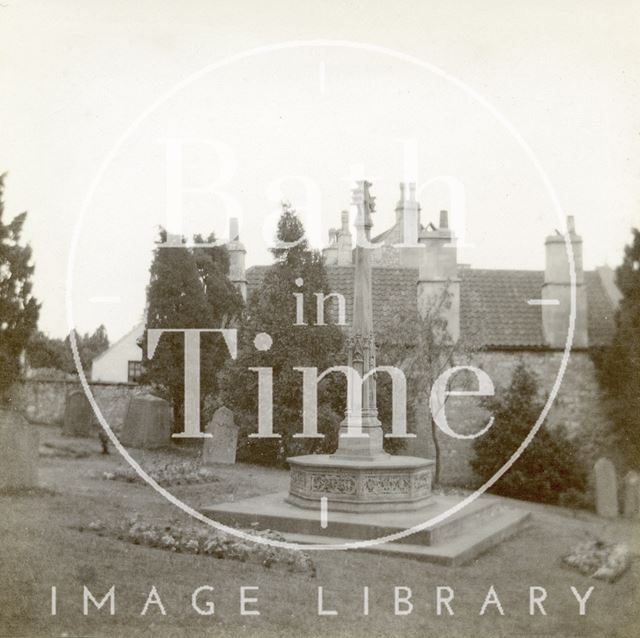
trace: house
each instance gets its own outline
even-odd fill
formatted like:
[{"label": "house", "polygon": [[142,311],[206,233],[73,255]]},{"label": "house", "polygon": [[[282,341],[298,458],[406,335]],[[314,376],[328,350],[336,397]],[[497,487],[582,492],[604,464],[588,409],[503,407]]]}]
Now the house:
[{"label": "house", "polygon": [[95,382],[124,383],[137,383],[142,372],[142,350],[138,344],[144,333],[145,323],[141,321],[126,334],[94,359],[91,366],[91,380]]},{"label": "house", "polygon": [[[433,297],[446,288],[451,303],[446,312],[447,325],[454,340],[472,335],[476,348],[472,364],[481,367],[489,374],[496,388],[507,386],[516,365],[522,360],[536,373],[546,397],[552,389],[563,366],[563,355],[569,324],[571,284],[564,236],[557,232],[545,238],[545,265],[541,271],[475,269],[458,263],[456,246],[446,211],[441,211],[438,225],[420,223],[420,207],[415,198],[415,186],[402,186],[395,224],[371,241],[385,244],[371,251],[374,328],[377,334],[384,334],[397,313],[418,313]],[[588,464],[607,425],[591,355],[592,350],[608,343],[614,331],[614,315],[619,296],[614,284],[611,268],[583,271],[582,246],[572,218],[568,218],[569,240],[573,248],[576,278],[576,311],[573,343],[560,388],[546,418],[546,427],[564,426],[577,443]],[[344,295],[349,326],[353,305],[353,242],[349,227],[348,213],[342,212],[340,228],[330,230],[328,247],[323,251],[330,291]],[[470,466],[472,440],[452,438],[439,434],[442,468],[441,478],[444,483],[471,485],[477,481]],[[446,405],[449,426],[458,433],[467,435],[477,432],[486,424],[488,416],[477,399],[453,397]],[[418,437],[409,443],[407,453],[427,457],[434,456],[433,442],[425,413],[429,397],[414,397],[420,406],[415,426]],[[244,277],[239,269],[235,276],[246,285],[250,294],[260,288],[268,266],[255,266],[248,269]],[[336,319],[336,304],[328,301],[328,314]],[[427,248],[412,247],[413,237]],[[404,237],[408,228],[412,237]]]}]

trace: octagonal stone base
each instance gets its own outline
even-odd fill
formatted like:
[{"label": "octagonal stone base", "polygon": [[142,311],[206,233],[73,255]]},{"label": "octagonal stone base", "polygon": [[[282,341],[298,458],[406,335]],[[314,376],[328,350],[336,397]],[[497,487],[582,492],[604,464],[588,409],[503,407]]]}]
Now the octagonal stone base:
[{"label": "octagonal stone base", "polygon": [[378,512],[412,510],[422,508],[430,500],[434,461],[422,458],[382,454],[373,458],[351,458],[333,455],[312,455],[288,458],[291,468],[289,495],[286,500],[295,506],[318,510],[321,497],[327,497],[330,511],[357,512]]}]

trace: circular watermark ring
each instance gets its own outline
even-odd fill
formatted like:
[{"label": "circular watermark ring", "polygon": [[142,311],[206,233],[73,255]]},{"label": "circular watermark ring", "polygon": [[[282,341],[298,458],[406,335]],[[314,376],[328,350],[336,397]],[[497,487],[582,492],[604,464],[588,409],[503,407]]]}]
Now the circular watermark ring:
[{"label": "circular watermark ring", "polygon": [[221,531],[249,541],[284,549],[312,551],[360,549],[400,540],[445,520],[476,500],[501,478],[522,454],[544,422],[556,397],[568,364],[575,329],[576,307],[576,276],[573,249],[568,232],[564,237],[569,264],[570,286],[570,311],[568,332],[559,369],[546,402],[537,420],[519,447],[505,464],[479,488],[442,513],[410,528],[378,538],[335,544],[303,544],[276,540],[253,535],[213,520],[190,506],[161,486],[148,474],[120,443],[104,417],[94,397],[81,364],[75,333],[72,300],[73,272],[76,261],[77,246],[83,222],[97,188],[104,174],[120,149],[140,124],[157,109],[181,90],[211,72],[247,59],[272,52],[300,48],[346,48],[380,54],[417,66],[438,76],[461,90],[495,117],[517,142],[533,165],[546,190],[560,221],[564,222],[563,211],[554,187],[533,150],[516,129],[514,125],[487,100],[464,82],[436,66],[411,55],[373,44],[348,41],[319,39],[282,42],[250,49],[208,65],[179,82],[144,110],[123,133],[103,160],[82,203],[78,219],[73,233],[68,262],[66,293],[67,318],[70,330],[70,342],[74,360],[82,387],[98,420],[114,446],[140,477],[168,501],[197,520]]}]

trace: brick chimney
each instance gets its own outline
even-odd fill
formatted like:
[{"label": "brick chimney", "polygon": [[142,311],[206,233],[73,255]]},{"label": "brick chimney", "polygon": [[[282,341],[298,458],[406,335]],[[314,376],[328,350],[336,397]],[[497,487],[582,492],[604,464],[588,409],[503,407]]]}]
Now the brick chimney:
[{"label": "brick chimney", "polygon": [[418,268],[423,257],[424,249],[415,245],[419,243],[420,223],[420,206],[416,199],[416,186],[414,182],[400,184],[400,199],[395,207],[396,222],[392,240],[394,247],[399,249],[400,266],[408,268]]},{"label": "brick chimney", "polygon": [[[569,327],[571,304],[570,300],[571,290],[570,271],[565,236],[556,230],[556,234],[548,236],[545,241],[545,271],[541,298],[548,303],[542,304],[542,320],[544,340],[550,348],[560,349],[565,347]],[[567,216],[567,232],[572,248],[575,267],[576,283],[576,314],[572,348],[588,348],[587,301],[584,277],[582,250],[582,239],[575,231],[575,224],[573,216]]]},{"label": "brick chimney", "polygon": [[325,265],[332,265],[349,266],[353,264],[353,254],[352,237],[349,225],[349,211],[341,211],[341,225],[340,229],[329,229],[329,245],[323,249],[323,253]]},{"label": "brick chimney", "polygon": [[425,245],[426,249],[422,250],[421,260],[419,268],[418,293],[418,310],[424,316],[429,308],[435,303],[440,303],[445,290],[448,294],[446,306],[442,308],[442,314],[446,318],[450,334],[454,342],[458,340],[460,332],[460,280],[458,276],[457,251],[453,234],[449,227],[447,210],[442,210],[440,214],[439,226],[428,225],[420,234],[419,242]]},{"label": "brick chimney", "polygon": [[247,284],[245,264],[245,260],[246,250],[244,246],[239,240],[239,227],[237,218],[231,218],[229,225],[229,242],[227,246],[230,261],[229,276],[230,281],[233,283],[242,295],[245,302],[247,298]]},{"label": "brick chimney", "polygon": [[352,244],[352,237],[349,226],[349,212],[344,209],[341,213],[341,226],[337,236],[337,249],[338,247],[337,262],[339,266],[352,265],[353,261]]}]

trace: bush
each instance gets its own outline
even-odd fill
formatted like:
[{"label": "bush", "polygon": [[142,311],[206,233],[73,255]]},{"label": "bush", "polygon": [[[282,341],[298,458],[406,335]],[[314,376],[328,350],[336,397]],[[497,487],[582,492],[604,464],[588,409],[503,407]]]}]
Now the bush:
[{"label": "bush", "polygon": [[[552,431],[542,426],[519,458],[491,489],[494,493],[520,499],[556,504],[561,503],[561,498],[577,500],[576,494],[584,494],[586,486],[586,471],[579,461],[574,446],[561,427]],[[471,463],[474,470],[481,478],[483,482],[491,478],[510,458],[526,437],[542,411],[543,404],[540,400],[537,379],[521,362],[514,371],[510,386],[500,394],[482,402],[495,418],[494,426],[473,444],[475,455]]]}]

